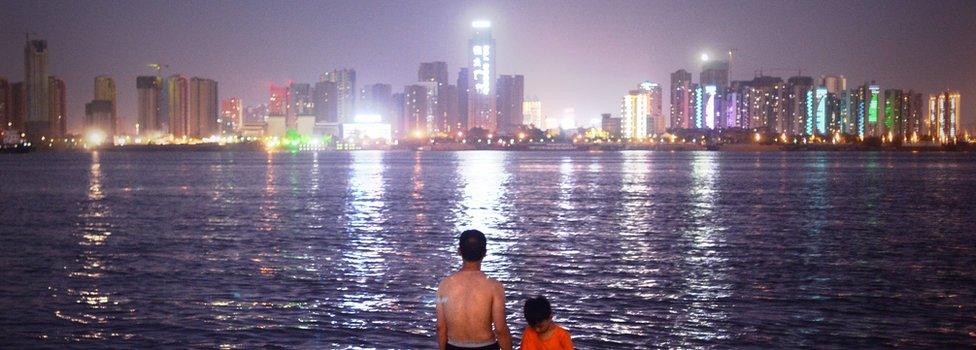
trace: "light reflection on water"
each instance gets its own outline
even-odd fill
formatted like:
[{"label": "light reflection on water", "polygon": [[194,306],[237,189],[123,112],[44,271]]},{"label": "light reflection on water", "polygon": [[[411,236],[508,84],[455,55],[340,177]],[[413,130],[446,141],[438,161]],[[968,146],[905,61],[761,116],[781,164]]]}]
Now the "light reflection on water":
[{"label": "light reflection on water", "polygon": [[976,280],[972,204],[976,198],[976,161],[964,154],[674,153],[631,151],[596,153],[479,152],[223,153],[146,153],[38,154],[13,162],[0,156],[0,168],[11,175],[1,184],[0,237],[0,348],[148,348],[169,347],[430,348],[434,343],[433,292],[440,278],[457,268],[456,237],[461,229],[478,228],[488,233],[490,244],[485,270],[506,284],[510,325],[517,335],[524,325],[520,310],[525,296],[542,292],[553,300],[557,320],[571,330],[580,348],[622,348],[863,347],[896,346],[942,348],[971,345]]}]

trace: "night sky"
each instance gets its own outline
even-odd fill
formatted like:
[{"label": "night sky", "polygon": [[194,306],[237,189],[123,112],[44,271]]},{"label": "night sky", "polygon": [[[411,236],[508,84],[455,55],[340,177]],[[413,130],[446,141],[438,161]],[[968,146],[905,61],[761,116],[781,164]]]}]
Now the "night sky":
[{"label": "night sky", "polygon": [[805,75],[841,74],[848,78],[848,88],[874,79],[884,88],[911,88],[928,94],[947,87],[962,92],[964,126],[972,129],[976,123],[976,1],[719,1],[681,2],[567,0],[544,2],[379,1],[322,2],[274,1],[0,1],[0,74],[12,82],[24,80],[23,32],[28,29],[49,42],[49,74],[63,76],[68,87],[69,128],[78,131],[84,116],[84,104],[92,98],[93,78],[101,73],[115,77],[119,90],[119,112],[126,130],[131,130],[136,114],[135,76],[152,74],[146,63],[168,63],[166,75],[178,73],[215,79],[219,82],[220,99],[241,95],[246,106],[267,102],[269,83],[315,82],[324,71],[345,67],[357,69],[357,84],[390,83],[396,92],[415,80],[420,61],[447,61],[452,82],[465,60],[471,20],[484,18],[492,20],[499,74],[525,74],[526,97],[539,96],[545,115],[561,117],[572,107],[579,123],[587,124],[604,112],[619,113],[620,97],[645,79],[669,85],[669,73],[682,67],[692,71],[697,82],[701,52],[720,57],[729,47],[737,48],[732,79],[750,79],[761,66],[768,75],[787,77],[802,67]]}]

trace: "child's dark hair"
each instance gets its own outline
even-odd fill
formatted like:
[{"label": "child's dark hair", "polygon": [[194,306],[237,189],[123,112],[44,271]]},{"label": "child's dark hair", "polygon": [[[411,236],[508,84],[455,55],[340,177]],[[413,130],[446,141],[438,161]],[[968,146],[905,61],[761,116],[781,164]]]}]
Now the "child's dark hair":
[{"label": "child's dark hair", "polygon": [[550,303],[544,296],[539,295],[535,297],[527,299],[524,305],[524,315],[528,324],[534,326],[548,319],[552,316],[552,311]]}]

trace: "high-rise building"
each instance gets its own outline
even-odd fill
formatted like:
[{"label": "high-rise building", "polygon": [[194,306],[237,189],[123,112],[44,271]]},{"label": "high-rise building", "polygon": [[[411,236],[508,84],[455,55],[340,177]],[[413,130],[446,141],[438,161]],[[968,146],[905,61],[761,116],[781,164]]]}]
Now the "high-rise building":
[{"label": "high-rise building", "polygon": [[667,128],[667,121],[663,111],[663,92],[660,84],[652,82],[644,82],[639,85],[639,90],[640,90],[648,94],[650,99],[650,111],[647,122],[647,133],[659,135],[665,133]]},{"label": "high-rise building", "polygon": [[392,95],[393,115],[393,123],[392,125],[395,138],[399,139],[407,136],[408,134],[406,127],[406,122],[407,118],[405,109],[406,99],[405,93],[395,93]]},{"label": "high-rise building", "polygon": [[423,82],[435,82],[441,84],[442,86],[448,84],[448,72],[446,62],[436,61],[434,62],[427,62],[421,63],[418,72],[418,81]]},{"label": "high-rise building", "polygon": [[160,104],[162,93],[162,79],[155,76],[139,76],[137,79],[138,103],[138,110],[137,133],[141,136],[148,136],[158,134],[162,132],[162,110]]},{"label": "high-rise building", "polygon": [[265,119],[268,115],[268,106],[264,104],[253,106],[248,106],[244,109],[243,118],[244,118],[243,122],[246,124],[261,124],[265,123]]},{"label": "high-rise building", "polygon": [[959,128],[960,116],[960,94],[956,91],[945,90],[929,97],[929,133],[935,141],[945,143],[953,143],[960,132]]},{"label": "high-rise building", "polygon": [[66,93],[66,86],[64,80],[56,76],[49,76],[49,85],[48,89],[49,95],[48,99],[49,104],[48,111],[50,115],[50,132],[49,137],[55,138],[64,137],[67,133],[67,116]]},{"label": "high-rise building", "polygon": [[456,85],[449,84],[445,84],[438,87],[437,110],[436,122],[437,128],[440,133],[453,133],[460,130],[461,120],[458,108],[458,89]]},{"label": "high-rise building", "polygon": [[109,100],[101,100],[95,99],[85,105],[85,121],[84,126],[86,130],[99,131],[105,134],[109,140],[113,139],[116,135],[116,129],[113,117],[115,111],[113,103]]},{"label": "high-rise building", "polygon": [[906,138],[910,138],[911,142],[918,142],[921,136],[927,135],[926,122],[925,113],[924,115],[926,101],[923,100],[923,94],[910,90],[904,96],[907,101],[902,104],[907,107],[906,118],[904,128]]},{"label": "high-rise building", "polygon": [[470,70],[467,68],[461,68],[458,74],[457,83],[457,90],[458,100],[457,105],[458,113],[457,118],[458,130],[465,131],[469,129],[468,124],[469,100],[471,92],[470,85]]},{"label": "high-rise building", "polygon": [[288,101],[289,105],[287,111],[286,124],[288,128],[294,129],[297,125],[297,121],[299,116],[313,115],[314,111],[313,97],[310,84],[306,83],[291,83],[288,87]]},{"label": "high-rise building", "polygon": [[380,115],[380,120],[384,123],[388,123],[392,125],[395,119],[393,113],[392,86],[388,84],[373,84],[366,85],[360,90],[359,103],[359,114],[365,114]]},{"label": "high-rise building", "polygon": [[187,138],[191,136],[190,129],[189,92],[189,79],[184,76],[178,75],[173,75],[167,78],[166,89],[167,118],[169,122],[169,133],[176,138]]},{"label": "high-rise building", "polygon": [[826,135],[828,131],[828,114],[831,105],[829,89],[825,86],[819,86],[815,88],[813,95],[813,108],[808,120],[806,127],[807,134],[812,135]]},{"label": "high-rise building", "polygon": [[428,135],[428,121],[433,119],[433,106],[429,105],[434,101],[430,98],[431,88],[436,89],[436,83],[420,83],[412,85],[405,86],[404,97],[404,108],[403,137],[422,137]]},{"label": "high-rise building", "polygon": [[702,70],[700,76],[699,83],[703,86],[713,85],[717,87],[716,91],[721,92],[728,86],[729,80],[729,65],[728,61],[720,60],[715,61],[705,61],[702,66]]},{"label": "high-rise building", "polygon": [[814,100],[814,91],[813,78],[806,76],[795,76],[787,79],[787,99],[786,103],[787,117],[782,120],[780,126],[780,131],[787,134],[794,135],[812,135],[814,127],[812,120]]},{"label": "high-rise building", "polygon": [[49,79],[47,69],[47,60],[48,52],[46,40],[27,40],[25,47],[25,83],[27,103],[26,126],[28,138],[35,139],[51,136],[52,126],[49,110]]},{"label": "high-rise building", "polygon": [[670,120],[667,126],[672,129],[686,129],[692,127],[691,109],[692,105],[691,96],[692,98],[692,74],[682,69],[671,74]]},{"label": "high-rise building", "polygon": [[11,123],[11,115],[12,94],[11,87],[8,81],[4,77],[0,76],[0,131],[8,129]]},{"label": "high-rise building", "polygon": [[867,88],[867,117],[865,122],[868,135],[875,137],[880,137],[884,131],[883,126],[879,117],[880,113],[880,91],[880,87],[872,82]]},{"label": "high-rise building", "polygon": [[[111,135],[116,135],[118,130],[117,97],[117,88],[114,80],[112,77],[103,75],[95,77],[94,84],[94,92],[93,101],[108,101],[111,105],[111,117],[108,125],[111,126],[103,131]],[[101,112],[105,104],[100,104],[96,109]]]},{"label": "high-rise building", "polygon": [[890,141],[901,139],[905,136],[906,113],[908,112],[906,95],[901,89],[885,89],[883,93],[884,95],[884,107],[883,122],[886,135]]},{"label": "high-rise building", "polygon": [[489,21],[479,20],[472,23],[474,34],[469,41],[468,50],[470,73],[469,81],[471,90],[468,94],[468,123],[467,127],[472,128],[478,127],[490,131],[496,131],[497,123],[495,111],[495,93],[493,85],[496,81],[495,46],[494,40],[491,35],[491,25]]},{"label": "high-rise building", "polygon": [[328,81],[319,81],[315,86],[313,97],[314,113],[316,117],[316,123],[320,125],[331,124],[339,124],[338,103],[338,94],[337,83]]},{"label": "high-rise building", "polygon": [[865,84],[851,91],[850,96],[850,120],[849,133],[862,137],[881,137],[881,131],[879,126],[880,92],[880,87],[873,82],[869,84]]},{"label": "high-rise building", "polygon": [[601,129],[606,132],[607,132],[609,137],[614,138],[620,137],[621,131],[621,118],[614,117],[609,113],[601,114]]},{"label": "high-rise building", "polygon": [[279,116],[283,117],[288,115],[289,105],[290,104],[288,92],[288,88],[284,86],[279,86],[272,83],[269,89],[270,98],[268,106],[268,116]]},{"label": "high-rise building", "polygon": [[337,112],[340,123],[352,123],[357,111],[355,100],[357,92],[356,85],[356,72],[352,69],[338,69],[330,72],[326,72],[320,77],[320,81],[326,81],[336,83],[337,95]]},{"label": "high-rise building", "polygon": [[758,76],[748,83],[744,93],[744,100],[748,101],[746,108],[748,116],[748,127],[754,129],[766,132],[778,131],[779,121],[785,113],[784,102],[785,104],[785,85],[782,79],[778,77],[764,76]]},{"label": "high-rise building", "polygon": [[10,99],[11,103],[9,111],[9,118],[7,124],[10,128],[15,130],[24,131],[26,122],[28,105],[27,100],[27,93],[26,84],[23,82],[18,82],[10,85],[11,87]]},{"label": "high-rise building", "polygon": [[523,102],[523,123],[535,127],[535,128],[545,130],[546,128],[542,113],[541,101],[538,98],[534,97]]},{"label": "high-rise building", "polygon": [[232,98],[222,100],[221,104],[219,122],[219,127],[221,135],[229,135],[239,133],[243,127],[243,104],[241,98],[237,97],[230,97]]},{"label": "high-rise building", "polygon": [[219,124],[218,85],[216,81],[204,78],[194,77],[190,79],[189,90],[189,136],[193,138],[205,138],[219,134]]},{"label": "high-rise building", "polygon": [[659,84],[649,82],[645,82],[640,84],[636,90],[631,90],[628,95],[624,95],[621,107],[621,137],[631,139],[642,139],[651,134],[664,132],[665,124],[661,106],[661,89]]},{"label": "high-rise building", "polygon": [[828,93],[838,94],[839,92],[847,90],[846,83],[846,78],[842,75],[838,76],[832,75],[825,75],[820,77],[820,85],[826,88]]},{"label": "high-rise building", "polygon": [[514,135],[515,133],[523,123],[524,79],[523,75],[500,75],[496,87],[497,130],[499,134],[506,135]]}]

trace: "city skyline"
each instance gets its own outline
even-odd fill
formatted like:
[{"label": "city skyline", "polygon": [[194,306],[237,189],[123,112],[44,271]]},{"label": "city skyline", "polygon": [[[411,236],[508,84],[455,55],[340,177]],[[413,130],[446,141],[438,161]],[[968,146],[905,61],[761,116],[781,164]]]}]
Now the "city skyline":
[{"label": "city skyline", "polygon": [[[884,89],[897,88],[934,94],[946,89],[961,91],[963,127],[972,130],[976,75],[975,4],[966,2],[927,4],[896,2],[875,10],[876,3],[787,4],[747,3],[734,10],[734,3],[641,3],[638,9],[613,21],[601,19],[600,14],[620,13],[623,4],[560,3],[566,15],[549,11],[545,3],[476,5],[469,3],[300,3],[277,9],[273,4],[247,3],[227,5],[227,13],[212,11],[216,3],[200,3],[178,9],[151,3],[119,4],[92,2],[91,6],[59,2],[26,3],[5,3],[0,19],[8,23],[0,49],[0,74],[12,84],[23,79],[23,31],[32,31],[48,44],[48,75],[63,78],[67,88],[68,130],[77,132],[85,118],[84,105],[91,101],[95,76],[112,76],[118,85],[120,131],[130,132],[137,115],[136,76],[150,75],[149,62],[168,65],[163,75],[205,76],[220,83],[220,99],[239,96],[247,106],[268,103],[268,85],[283,82],[315,83],[321,74],[346,67],[357,71],[357,85],[391,84],[395,93],[416,82],[417,67],[423,62],[446,61],[449,83],[455,80],[459,69],[469,67],[466,49],[473,20],[484,19],[492,21],[492,38],[500,51],[495,75],[526,75],[525,96],[539,96],[546,117],[563,119],[564,110],[573,109],[578,125],[591,125],[603,112],[618,113],[620,97],[640,81],[652,81],[668,87],[670,73],[686,68],[697,82],[701,71],[700,53],[721,57],[728,48],[736,47],[731,80],[749,80],[759,68],[767,75],[789,78],[801,67],[805,76],[844,75],[850,87],[874,80]],[[272,26],[261,22],[287,15],[301,23],[325,9],[332,9],[339,24],[300,30],[299,34],[285,35],[294,23]],[[844,15],[820,16],[819,27],[805,28],[808,24],[792,24],[761,35],[749,35],[760,29],[784,23],[783,12],[816,13],[842,7]],[[693,25],[684,36],[660,27],[669,22],[666,17],[699,12],[727,14]],[[438,22],[415,19],[427,12],[444,14]],[[190,21],[188,28],[170,24],[161,30],[152,24]],[[258,24],[233,26],[234,19],[254,19]],[[132,13],[130,18],[94,15],[113,12]],[[635,32],[629,25],[646,22],[646,31]],[[255,18],[270,7],[284,12]],[[729,33],[729,24],[745,27],[740,33]],[[562,36],[548,35],[552,27],[559,28]],[[284,39],[266,44],[264,37]],[[197,34],[199,40],[180,40]],[[365,34],[354,34],[365,27]],[[916,12],[932,15],[912,16]]]}]

